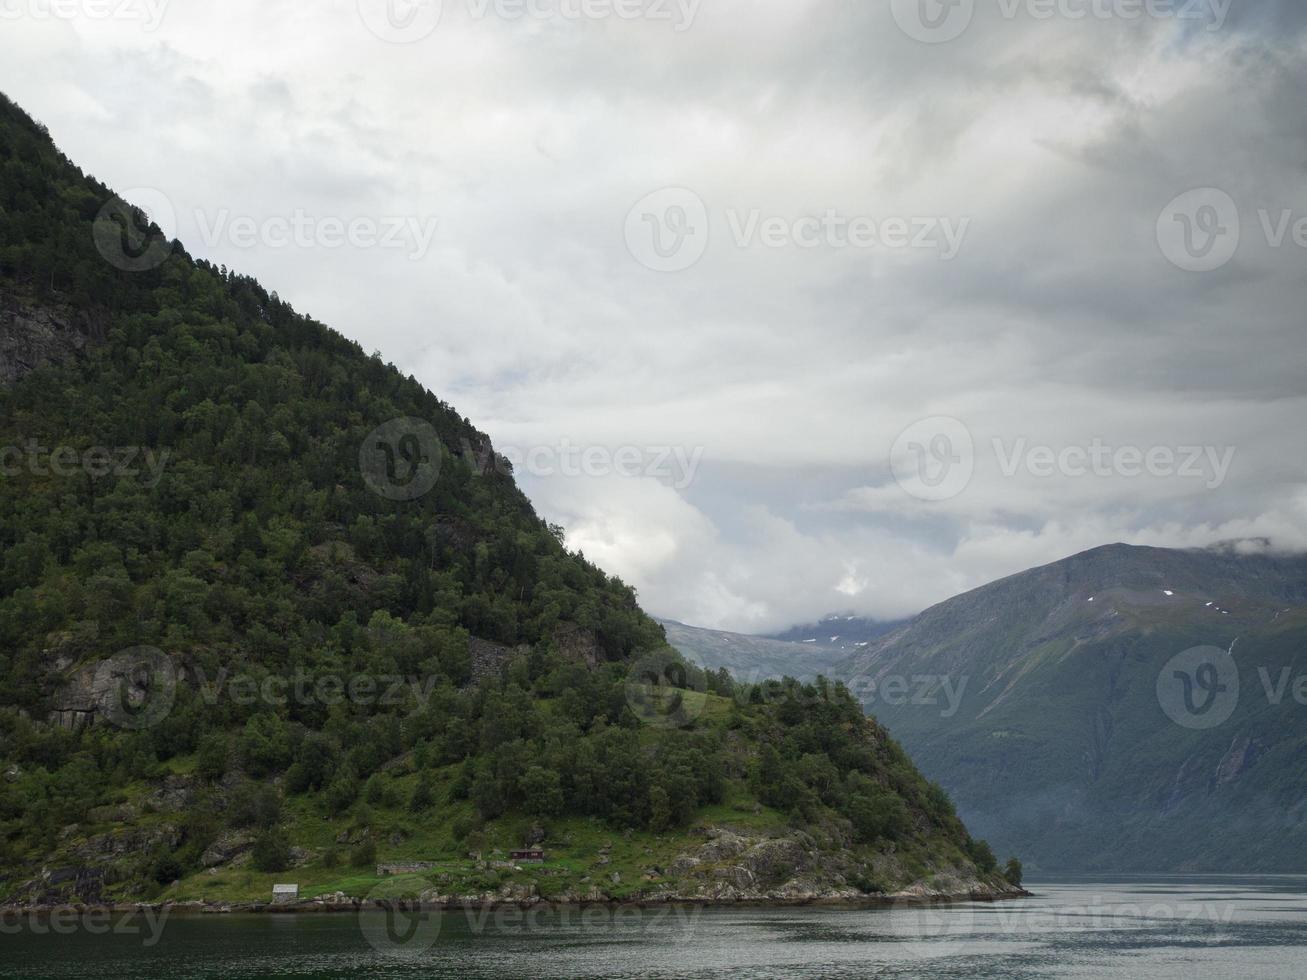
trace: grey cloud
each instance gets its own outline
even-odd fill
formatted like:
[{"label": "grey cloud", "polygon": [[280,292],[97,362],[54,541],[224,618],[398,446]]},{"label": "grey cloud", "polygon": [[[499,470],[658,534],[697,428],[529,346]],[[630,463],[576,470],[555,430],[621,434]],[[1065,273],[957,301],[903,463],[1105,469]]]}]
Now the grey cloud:
[{"label": "grey cloud", "polygon": [[[544,515],[567,524],[573,543],[637,586],[651,611],[704,625],[763,630],[839,609],[895,617],[995,576],[1112,540],[1181,545],[1263,533],[1288,546],[1307,546],[1307,438],[1297,423],[1307,391],[1307,348],[1301,343],[1304,251],[1257,241],[1258,208],[1292,208],[1307,217],[1304,5],[1236,0],[1221,32],[1178,23],[1004,19],[984,0],[969,32],[949,45],[923,46],[897,30],[886,3],[705,1],[692,28],[679,34],[664,25],[471,22],[453,5],[433,37],[412,46],[385,45],[365,31],[351,2],[320,9],[245,0],[216,7],[174,4],[153,36],[125,25],[8,23],[0,40],[0,86],[43,120],[77,163],[119,187],[160,187],[182,208],[224,207],[260,218],[301,207],[321,214],[438,216],[432,250],[418,261],[372,250],[189,248],[261,279],[299,307],[391,358],[506,444],[673,445],[704,452],[695,483],[680,491],[652,480],[521,478]],[[1006,479],[984,464],[964,494],[937,506],[904,495],[888,471],[889,446],[910,423],[936,414],[961,418],[981,440],[1209,442],[1239,447],[1228,481],[1212,492],[1179,482]],[[971,224],[956,259],[873,249],[735,247],[730,209],[792,220],[808,214],[969,217]],[[1246,241],[1224,270],[1197,275],[1171,267],[1156,243],[1154,222],[1175,194],[1209,184],[1226,189],[1242,206]],[[626,211],[646,193],[668,185],[692,187],[710,208],[709,250],[691,270],[665,275],[639,266],[622,242]]]}]

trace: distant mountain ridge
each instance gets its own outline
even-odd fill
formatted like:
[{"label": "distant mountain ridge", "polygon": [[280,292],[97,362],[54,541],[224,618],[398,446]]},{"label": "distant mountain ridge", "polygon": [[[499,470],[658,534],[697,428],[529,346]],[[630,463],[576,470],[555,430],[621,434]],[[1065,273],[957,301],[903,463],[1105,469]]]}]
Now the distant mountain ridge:
[{"label": "distant mountain ridge", "polygon": [[693,626],[669,619],[655,619],[664,629],[669,642],[691,662],[710,670],[727,669],[738,681],[747,682],[787,676],[810,681],[820,675],[830,676],[835,666],[869,645],[871,641],[900,626],[901,622],[880,622],[850,615],[828,617],[814,624],[795,626],[781,633],[769,635],[753,635]]},{"label": "distant mountain ridge", "polygon": [[781,632],[767,635],[771,639],[846,650],[851,653],[902,625],[903,620],[879,621],[853,615],[830,615],[815,623],[795,626]]},{"label": "distant mountain ridge", "polygon": [[[956,801],[964,819],[1003,848],[1018,848],[1036,866],[1053,869],[1307,871],[1306,708],[1284,693],[1307,671],[1307,557],[1244,553],[1234,546],[1189,551],[1109,545],[1000,580],[932,607],[836,666],[835,671]],[[1208,727],[1207,702],[1230,711],[1228,719]],[[1213,651],[1176,665],[1177,656],[1196,647]]]},{"label": "distant mountain ridge", "polygon": [[688,660],[708,670],[725,669],[740,682],[752,683],[789,676],[801,680],[811,680],[822,674],[829,674],[832,668],[848,656],[848,648],[806,644],[689,626],[672,620],[658,619],[666,634],[668,642]]}]

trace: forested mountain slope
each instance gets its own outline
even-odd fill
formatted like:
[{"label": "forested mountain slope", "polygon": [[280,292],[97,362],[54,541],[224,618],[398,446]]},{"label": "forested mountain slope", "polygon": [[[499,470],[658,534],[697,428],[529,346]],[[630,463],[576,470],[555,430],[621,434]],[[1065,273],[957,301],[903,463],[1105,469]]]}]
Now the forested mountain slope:
[{"label": "forested mountain slope", "polygon": [[[683,665],[627,586],[563,547],[560,534],[538,518],[483,434],[416,382],[237,274],[193,259],[59,153],[41,126],[0,98],[0,701],[0,899],[23,902],[121,899],[266,900],[273,880],[298,880],[305,894],[619,898],[655,894],[722,898],[1006,889],[986,845],[969,837],[945,797],[838,685],[786,682],[747,689]],[[529,843],[548,849],[545,866],[515,868],[505,852]],[[413,865],[383,881],[377,863]]]}]

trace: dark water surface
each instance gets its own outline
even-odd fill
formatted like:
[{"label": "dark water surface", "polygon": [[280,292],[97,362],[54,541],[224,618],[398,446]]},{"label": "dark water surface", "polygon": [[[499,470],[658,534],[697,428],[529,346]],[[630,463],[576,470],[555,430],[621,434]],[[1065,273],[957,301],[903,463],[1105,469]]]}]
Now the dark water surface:
[{"label": "dark water surface", "polygon": [[371,912],[361,915],[209,916],[5,921],[0,937],[0,977],[160,980],[275,977],[325,978],[718,977],[751,978],[830,977],[1062,978],[1121,977],[1148,980],[1307,978],[1307,877],[1168,877],[1027,883],[1037,897],[1017,902],[913,910],[590,910],[481,913],[430,913],[410,919]]}]

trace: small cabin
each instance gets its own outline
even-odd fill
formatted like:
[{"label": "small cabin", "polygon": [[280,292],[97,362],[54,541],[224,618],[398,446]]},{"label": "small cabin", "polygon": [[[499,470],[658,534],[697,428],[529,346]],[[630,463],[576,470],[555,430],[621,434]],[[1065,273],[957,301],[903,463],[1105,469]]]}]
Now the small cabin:
[{"label": "small cabin", "polygon": [[273,889],[273,904],[286,904],[298,901],[299,895],[299,884],[274,884]]},{"label": "small cabin", "polygon": [[512,861],[519,863],[543,863],[545,859],[544,851],[539,849],[531,848],[511,851],[509,856]]}]

